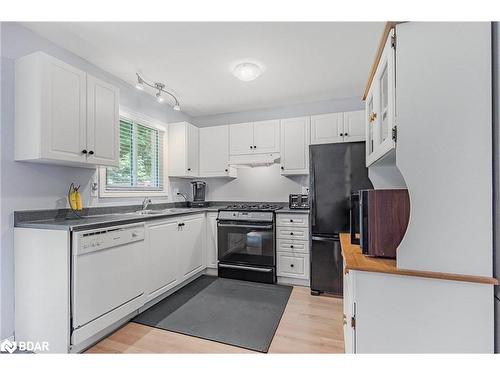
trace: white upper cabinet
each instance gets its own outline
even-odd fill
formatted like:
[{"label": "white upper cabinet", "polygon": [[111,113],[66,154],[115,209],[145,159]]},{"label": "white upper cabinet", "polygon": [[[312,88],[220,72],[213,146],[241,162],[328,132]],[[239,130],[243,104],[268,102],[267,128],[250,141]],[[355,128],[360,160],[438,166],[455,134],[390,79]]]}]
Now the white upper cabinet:
[{"label": "white upper cabinet", "polygon": [[281,149],[280,153],[281,157],[281,174],[286,175],[309,174],[309,154],[310,132],[310,117],[301,117],[299,118],[294,118],[281,120]]},{"label": "white upper cabinet", "polygon": [[255,122],[253,126],[254,136],[253,148],[254,153],[276,153],[280,151],[280,120],[272,120],[270,121],[265,121]]},{"label": "white upper cabinet", "polygon": [[168,154],[169,176],[174,177],[197,177],[199,174],[199,129],[190,123],[184,122],[168,124]]},{"label": "white upper cabinet", "polygon": [[271,120],[269,121],[264,121],[249,123],[234,124],[229,125],[230,143],[230,155],[243,155],[265,153],[275,153],[279,152],[280,146],[280,120]]},{"label": "white upper cabinet", "polygon": [[364,111],[353,111],[351,112],[343,112],[317,115],[311,116],[311,144],[337,143],[342,142],[346,142],[365,141],[365,130]]},{"label": "white upper cabinet", "polygon": [[253,134],[253,123],[241,123],[239,124],[235,124],[229,125],[229,131],[230,139],[229,143],[230,147],[230,155],[236,155],[249,154],[253,152],[253,145],[254,141]]},{"label": "white upper cabinet", "polygon": [[311,144],[315,144],[334,143],[343,142],[343,112],[335,113],[317,115],[311,116]]},{"label": "white upper cabinet", "polygon": [[15,66],[15,159],[19,160],[89,167],[99,165],[118,166],[119,93],[118,89],[107,83],[97,79],[72,66],[41,52],[37,52],[18,59]]},{"label": "white upper cabinet", "polygon": [[343,133],[344,141],[346,142],[365,141],[365,110],[360,111],[344,112],[343,129]]},{"label": "white upper cabinet", "polygon": [[236,172],[235,168],[229,166],[229,126],[224,125],[222,126],[205,127],[199,129],[199,173],[200,177],[222,177],[227,176],[232,177],[236,177]]},{"label": "white upper cabinet", "polygon": [[394,149],[396,145],[395,136],[393,138],[393,130],[395,133],[395,50],[393,42],[395,35],[393,29],[389,35],[386,42],[367,95],[366,98],[366,112],[365,116],[367,141],[366,156],[367,166],[372,164]]},{"label": "white upper cabinet", "polygon": [[119,92],[117,88],[103,81],[89,75],[87,75],[87,137],[88,159],[90,163],[101,165],[116,166],[116,161],[119,157],[119,126],[108,126],[108,124],[119,124]]}]

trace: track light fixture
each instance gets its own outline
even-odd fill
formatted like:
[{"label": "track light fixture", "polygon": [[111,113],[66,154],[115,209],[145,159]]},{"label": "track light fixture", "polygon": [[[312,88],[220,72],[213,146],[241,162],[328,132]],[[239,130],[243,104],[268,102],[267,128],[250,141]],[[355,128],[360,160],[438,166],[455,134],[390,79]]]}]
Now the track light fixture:
[{"label": "track light fixture", "polygon": [[164,102],[164,98],[161,93],[164,93],[170,96],[174,99],[174,103],[172,107],[175,111],[180,111],[180,105],[178,99],[170,92],[165,89],[165,84],[158,82],[153,83],[149,83],[142,78],[138,73],[136,73],[137,77],[137,81],[136,88],[139,90],[144,91],[145,85],[154,89],[157,91],[155,95],[157,101],[160,103]]}]

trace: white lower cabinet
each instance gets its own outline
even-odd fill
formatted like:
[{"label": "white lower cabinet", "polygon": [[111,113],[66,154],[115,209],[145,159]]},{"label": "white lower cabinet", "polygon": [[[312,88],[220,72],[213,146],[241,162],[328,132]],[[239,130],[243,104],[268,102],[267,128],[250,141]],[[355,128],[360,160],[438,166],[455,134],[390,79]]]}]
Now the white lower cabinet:
[{"label": "white lower cabinet", "polygon": [[181,282],[201,271],[205,268],[205,255],[204,246],[205,224],[205,214],[182,217],[179,219],[180,231],[180,242],[178,246],[178,253],[180,276],[180,280]]},{"label": "white lower cabinet", "polygon": [[276,271],[279,283],[308,286],[310,281],[309,222],[308,212],[300,212],[298,213],[278,213],[276,216]]},{"label": "white lower cabinet", "polygon": [[207,212],[206,229],[206,244],[205,244],[207,268],[217,268],[217,262],[218,258],[217,253],[217,220],[218,212]]},{"label": "white lower cabinet", "polygon": [[146,284],[147,298],[150,299],[162,294],[178,283],[177,250],[177,245],[179,229],[177,220],[173,219],[153,224],[147,226],[147,253],[148,251],[146,274]]},{"label": "white lower cabinet", "polygon": [[287,277],[292,278],[309,280],[309,254],[298,253],[288,252],[283,252],[279,251],[277,254],[277,275],[281,277]]},{"label": "white lower cabinet", "polygon": [[[354,312],[355,306],[353,291],[353,281],[352,272],[344,273],[343,280],[343,325],[344,339],[345,353],[355,353],[355,316]],[[345,270],[345,264],[344,267]]]},{"label": "white lower cabinet", "polygon": [[147,264],[145,273],[147,282],[147,300],[151,300],[160,295],[204,269],[206,260],[204,243],[205,233],[205,215],[201,214],[185,215],[154,222],[146,225],[147,250]]}]

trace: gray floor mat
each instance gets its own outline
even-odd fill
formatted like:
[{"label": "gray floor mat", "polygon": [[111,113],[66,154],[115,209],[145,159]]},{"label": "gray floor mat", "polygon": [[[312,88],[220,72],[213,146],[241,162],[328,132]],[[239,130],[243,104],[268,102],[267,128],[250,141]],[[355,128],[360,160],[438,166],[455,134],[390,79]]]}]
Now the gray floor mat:
[{"label": "gray floor mat", "polygon": [[293,287],[287,286],[257,283],[209,276],[202,276],[144,312],[132,320],[137,323],[211,340],[262,352],[267,352],[291,293]]}]

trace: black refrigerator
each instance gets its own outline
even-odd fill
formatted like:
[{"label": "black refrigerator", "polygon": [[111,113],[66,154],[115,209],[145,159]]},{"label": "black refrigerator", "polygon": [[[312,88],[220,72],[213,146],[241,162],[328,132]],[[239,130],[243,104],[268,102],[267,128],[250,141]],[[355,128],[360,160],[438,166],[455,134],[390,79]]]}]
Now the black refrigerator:
[{"label": "black refrigerator", "polygon": [[339,234],[350,230],[350,196],[352,191],[374,188],[368,177],[368,170],[365,165],[365,142],[344,143],[314,145],[310,145],[310,208],[311,260],[311,294],[318,295],[323,292],[339,296],[343,296],[343,261],[341,251]]}]

